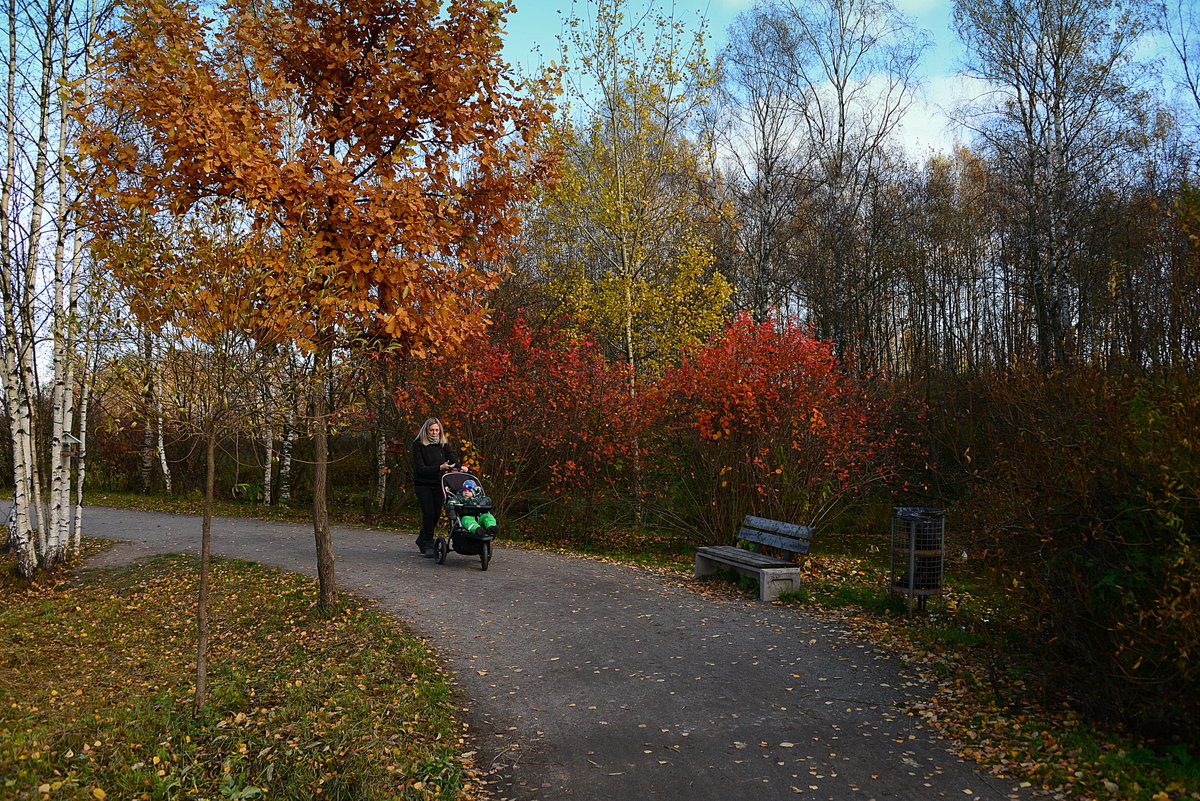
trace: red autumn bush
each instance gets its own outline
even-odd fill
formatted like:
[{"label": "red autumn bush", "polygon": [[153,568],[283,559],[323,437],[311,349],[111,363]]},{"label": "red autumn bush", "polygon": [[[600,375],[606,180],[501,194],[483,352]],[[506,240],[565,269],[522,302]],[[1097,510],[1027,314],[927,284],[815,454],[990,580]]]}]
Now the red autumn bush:
[{"label": "red autumn bush", "polygon": [[888,404],[874,399],[839,365],[830,344],[814,338],[807,328],[774,318],[757,323],[744,314],[731,322],[720,336],[688,353],[677,367],[664,374],[656,390],[662,419],[655,427],[661,436],[660,464],[678,474],[678,481],[661,481],[663,508],[676,524],[701,531],[709,542],[728,540],[745,513],[813,525],[823,523],[854,494],[893,475],[892,460],[900,432],[887,425]]},{"label": "red autumn bush", "polygon": [[509,326],[495,328],[471,344],[461,356],[428,363],[432,369],[423,384],[407,391],[443,418],[469,464],[483,476],[490,495],[509,514],[568,495],[570,504],[582,514],[615,494],[631,461],[627,452],[635,416],[628,414],[627,374],[623,366],[610,364],[592,341],[572,336],[555,326],[537,332],[521,319]]}]

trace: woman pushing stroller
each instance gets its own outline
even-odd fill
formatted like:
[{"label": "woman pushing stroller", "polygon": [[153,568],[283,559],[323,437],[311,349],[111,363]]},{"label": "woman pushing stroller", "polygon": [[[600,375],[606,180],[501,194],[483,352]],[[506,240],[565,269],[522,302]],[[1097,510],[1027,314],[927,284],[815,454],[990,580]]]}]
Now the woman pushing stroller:
[{"label": "woman pushing stroller", "polygon": [[443,501],[442,476],[448,472],[456,470],[460,467],[458,458],[450,445],[441,422],[436,418],[428,418],[421,427],[412,445],[413,477],[414,491],[422,511],[422,522],[416,543],[423,556],[432,558],[434,554],[434,532],[441,513]]}]

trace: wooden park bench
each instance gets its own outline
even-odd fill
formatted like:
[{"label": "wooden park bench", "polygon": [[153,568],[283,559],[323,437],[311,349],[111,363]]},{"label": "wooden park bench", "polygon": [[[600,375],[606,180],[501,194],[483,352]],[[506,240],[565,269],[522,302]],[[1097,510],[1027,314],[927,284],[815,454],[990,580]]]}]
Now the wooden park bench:
[{"label": "wooden park bench", "polygon": [[800,590],[800,569],[796,563],[762,554],[761,549],[765,546],[804,556],[808,554],[814,529],[810,527],[776,521],[748,515],[743,520],[737,540],[755,544],[754,551],[734,545],[718,546],[705,546],[698,549],[695,556],[695,574],[697,578],[711,575],[723,566],[739,573],[757,578],[759,585],[759,598],[765,601],[775,600],[781,593]]}]

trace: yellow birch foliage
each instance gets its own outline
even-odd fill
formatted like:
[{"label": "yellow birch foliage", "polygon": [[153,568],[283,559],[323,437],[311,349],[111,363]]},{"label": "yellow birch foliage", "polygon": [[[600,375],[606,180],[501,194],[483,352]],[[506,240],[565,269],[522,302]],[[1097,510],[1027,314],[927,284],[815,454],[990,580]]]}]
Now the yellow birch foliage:
[{"label": "yellow birch foliage", "polygon": [[554,139],[561,158],[559,179],[541,198],[537,231],[541,267],[552,295],[631,365],[636,375],[653,372],[676,357],[681,349],[718,331],[732,290],[714,269],[708,233],[721,211],[707,200],[703,149],[692,134],[696,118],[713,83],[700,40],[682,43],[682,26],[668,18],[649,13],[627,25],[622,1],[597,5],[593,23],[587,28],[571,19],[565,49],[564,82],[583,120],[574,125],[564,116],[555,126]]}]

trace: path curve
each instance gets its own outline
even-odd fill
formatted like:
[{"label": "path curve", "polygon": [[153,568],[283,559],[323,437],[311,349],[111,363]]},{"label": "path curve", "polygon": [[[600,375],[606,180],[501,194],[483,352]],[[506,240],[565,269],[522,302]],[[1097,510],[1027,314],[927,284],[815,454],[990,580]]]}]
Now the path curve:
[{"label": "path curve", "polygon": [[[498,546],[488,572],[480,571],[478,558],[451,554],[443,566],[419,556],[412,535],[348,527],[333,527],[339,588],[370,599],[405,622],[437,650],[460,689],[485,767],[494,765],[496,798],[517,801],[719,801],[789,799],[840,801],[919,801],[942,798],[990,801],[1034,797],[954,756],[946,743],[903,711],[927,691],[903,676],[897,658],[835,625],[790,607],[701,595],[652,571],[551,553]],[[124,541],[91,560],[90,567],[117,566],[157,553],[199,551],[200,521],[193,516],[88,507],[84,515],[88,535]],[[212,552],[314,575],[315,551],[311,527],[235,518],[214,519]]]}]

